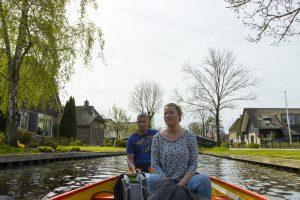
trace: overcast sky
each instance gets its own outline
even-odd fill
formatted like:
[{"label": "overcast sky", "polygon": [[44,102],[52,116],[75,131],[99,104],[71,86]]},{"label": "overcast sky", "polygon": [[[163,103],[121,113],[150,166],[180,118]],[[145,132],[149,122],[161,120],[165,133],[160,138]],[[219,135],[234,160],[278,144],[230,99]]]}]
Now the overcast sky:
[{"label": "overcast sky", "polygon": [[[187,61],[194,63],[200,62],[207,54],[208,48],[225,49],[231,49],[237,57],[237,61],[252,69],[252,76],[262,80],[257,87],[258,99],[252,102],[240,103],[236,110],[225,110],[222,114],[222,119],[226,130],[242,112],[244,107],[284,107],[284,90],[287,91],[289,107],[300,107],[300,37],[293,38],[291,42],[282,43],[277,46],[271,46],[272,41],[265,40],[259,43],[251,43],[244,39],[249,32],[232,10],[227,9],[224,0],[156,0],[152,1],[138,0],[101,0],[97,13],[90,13],[104,33],[105,45],[104,53],[107,67],[96,56],[93,60],[93,70],[84,69],[79,58],[75,65],[75,72],[70,82],[66,85],[65,92],[61,94],[63,104],[70,95],[74,96],[77,106],[82,105],[86,99],[102,114],[107,116],[109,110],[114,104],[127,110],[134,120],[136,116],[129,108],[129,102],[130,94],[136,84],[143,80],[153,80],[159,83],[164,91],[164,103],[173,102],[173,92],[175,88],[184,89],[186,85],[182,71],[183,64]],[[155,116],[155,126],[164,127],[162,111]],[[186,114],[183,124],[185,126],[194,120]]]}]

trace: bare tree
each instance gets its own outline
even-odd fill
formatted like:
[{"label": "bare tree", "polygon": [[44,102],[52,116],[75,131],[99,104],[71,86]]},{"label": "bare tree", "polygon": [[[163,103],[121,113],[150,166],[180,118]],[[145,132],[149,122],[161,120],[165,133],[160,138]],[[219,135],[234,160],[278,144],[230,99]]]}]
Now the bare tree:
[{"label": "bare tree", "polygon": [[188,125],[188,129],[192,132],[193,132],[197,135],[199,135],[203,137],[207,137],[208,129],[208,121],[210,117],[209,113],[205,110],[200,110],[196,111],[192,109],[189,111],[193,112],[194,119],[196,119],[195,122],[193,122]]},{"label": "bare tree", "polygon": [[117,144],[117,139],[120,139],[120,133],[129,129],[129,125],[130,117],[127,116],[126,111],[121,108],[119,108],[114,104],[110,111],[109,110],[109,115],[111,119],[108,123],[108,129],[116,133],[116,140],[114,141],[114,145],[116,148]]},{"label": "bare tree", "polygon": [[152,81],[142,81],[136,86],[131,94],[130,101],[130,106],[132,110],[138,113],[145,113],[148,115],[149,119],[149,127],[151,127],[152,121],[155,114],[162,106],[162,102],[163,92],[159,83]]},{"label": "bare tree", "polygon": [[220,119],[221,111],[227,109],[231,109],[235,107],[235,102],[240,101],[252,100],[257,97],[248,89],[256,85],[259,80],[250,78],[248,70],[241,65],[236,65],[236,60],[231,51],[226,50],[222,51],[218,51],[214,49],[209,49],[208,55],[202,64],[197,65],[193,65],[189,63],[185,64],[183,70],[189,79],[192,81],[187,90],[188,93],[184,96],[180,95],[178,91],[175,91],[176,95],[178,101],[185,104],[196,112],[200,110],[205,110],[210,112],[215,119],[217,142],[220,146]]},{"label": "bare tree", "polygon": [[300,34],[300,30],[299,26],[300,20],[299,14],[300,10],[300,5],[299,0],[285,0],[287,1],[269,0],[224,0],[230,5],[228,6],[240,15],[238,16],[243,18],[243,22],[244,24],[257,32],[257,35],[248,37],[249,40],[255,42],[259,41],[262,37],[266,36],[273,37],[276,44],[283,40],[286,41],[288,37],[294,36]]}]

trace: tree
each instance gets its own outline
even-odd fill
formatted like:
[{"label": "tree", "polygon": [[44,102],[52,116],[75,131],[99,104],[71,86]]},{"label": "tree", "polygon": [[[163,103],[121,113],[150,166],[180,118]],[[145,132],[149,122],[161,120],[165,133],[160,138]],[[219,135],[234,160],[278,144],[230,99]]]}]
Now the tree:
[{"label": "tree", "polygon": [[142,81],[136,86],[131,94],[130,101],[130,106],[133,110],[134,111],[138,113],[145,113],[148,115],[149,121],[149,127],[153,126],[152,125],[153,118],[155,114],[162,106],[162,102],[163,92],[159,83],[152,81]]},{"label": "tree", "polygon": [[6,115],[2,113],[1,109],[0,111],[0,132],[4,132],[5,130],[5,126],[7,119],[6,120]]},{"label": "tree", "polygon": [[71,96],[65,105],[63,115],[60,122],[60,127],[59,136],[69,138],[73,138],[74,140],[77,136],[77,127],[76,114],[75,101],[73,97]]},{"label": "tree", "polygon": [[201,135],[202,129],[200,128],[202,128],[200,123],[194,122],[192,124],[191,122],[188,126],[189,131],[190,131],[196,134],[197,135]]},{"label": "tree", "polygon": [[276,43],[278,43],[283,40],[287,41],[287,38],[300,34],[300,27],[299,29],[300,18],[299,14],[300,10],[300,5],[298,0],[283,1],[273,0],[266,0],[268,1],[260,0],[224,0],[229,4],[229,8],[233,9],[236,12],[243,18],[243,23],[248,26],[257,33],[257,35],[248,37],[249,41],[257,42],[261,40],[265,36],[269,37],[273,37]]},{"label": "tree", "polygon": [[89,20],[86,11],[89,4],[93,5],[97,9],[96,0],[80,0],[80,9],[78,18],[71,23],[67,17],[67,7],[71,5],[75,5],[74,1],[68,0],[42,0],[38,1],[34,0],[20,0],[8,1],[0,0],[0,18],[1,22],[0,39],[0,86],[1,90],[0,95],[5,100],[0,103],[2,111],[8,107],[8,116],[6,129],[5,142],[10,145],[17,146],[16,132],[17,126],[17,117],[19,108],[24,104],[29,107],[43,106],[51,97],[55,96],[60,87],[69,79],[72,73],[72,67],[75,59],[78,55],[82,55],[86,66],[90,66],[91,56],[92,50],[95,44],[99,44],[101,57],[104,44],[101,30],[95,26],[93,22]]},{"label": "tree", "polygon": [[237,101],[243,101],[252,100],[257,97],[250,91],[251,87],[255,86],[258,80],[250,78],[248,70],[241,65],[237,65],[232,52],[227,50],[222,51],[218,51],[214,49],[209,49],[208,55],[202,64],[194,65],[188,63],[184,66],[183,70],[187,76],[187,78],[191,80],[191,85],[187,88],[188,93],[186,96],[180,95],[178,91],[175,91],[176,96],[178,101],[187,105],[188,107],[196,112],[203,110],[210,112],[215,120],[216,130],[216,136],[218,145],[220,145],[220,121],[221,111],[234,108]]},{"label": "tree", "polygon": [[116,146],[116,140],[120,138],[120,133],[123,131],[129,130],[129,123],[130,117],[127,116],[126,111],[121,108],[119,108],[114,104],[109,113],[109,115],[111,119],[108,124],[108,129],[116,133],[116,139],[114,143],[114,146]]}]

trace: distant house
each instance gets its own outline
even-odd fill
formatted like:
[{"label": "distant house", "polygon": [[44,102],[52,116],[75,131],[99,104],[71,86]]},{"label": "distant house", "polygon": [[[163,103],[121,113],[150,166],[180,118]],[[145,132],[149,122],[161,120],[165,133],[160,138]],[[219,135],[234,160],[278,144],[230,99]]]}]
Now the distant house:
[{"label": "distant house", "polygon": [[[286,112],[285,108],[245,108],[242,115],[241,120],[241,125],[240,136],[241,142],[250,143],[254,143],[261,144],[262,139],[271,139],[288,138],[289,136]],[[291,136],[295,138],[300,136],[300,108],[290,108],[289,111],[290,124],[291,132]]]},{"label": "distant house", "polygon": [[242,116],[240,116],[232,125],[229,129],[229,141],[231,144],[236,143],[242,143],[241,124],[242,126]]},{"label": "distant house", "polygon": [[21,108],[19,113],[20,115],[20,119],[18,127],[19,130],[24,130],[29,131],[35,134],[40,134],[40,130],[41,132],[42,130],[46,137],[53,137],[54,135],[55,128],[59,123],[60,118],[61,114],[61,104],[58,96],[51,100],[51,105],[53,106],[48,105],[45,109],[37,108],[30,108],[32,109]]},{"label": "distant house", "polygon": [[93,106],[90,106],[88,101],[87,100],[84,102],[84,106],[76,106],[76,110],[77,130],[77,138],[87,144],[98,145],[103,145],[104,139],[105,123],[105,119],[97,112]]}]

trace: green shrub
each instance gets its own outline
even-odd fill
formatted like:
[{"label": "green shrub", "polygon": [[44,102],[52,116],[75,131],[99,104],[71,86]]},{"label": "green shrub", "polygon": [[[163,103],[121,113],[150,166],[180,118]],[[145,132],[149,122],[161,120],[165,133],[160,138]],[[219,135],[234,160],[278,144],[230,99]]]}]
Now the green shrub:
[{"label": "green shrub", "polygon": [[56,151],[61,152],[68,152],[72,149],[71,148],[64,146],[58,146],[56,149]]},{"label": "green shrub", "polygon": [[221,145],[221,147],[228,148],[230,147],[230,143],[227,142],[223,142]]},{"label": "green shrub", "polygon": [[71,146],[83,146],[83,142],[81,140],[77,140],[71,139],[70,143],[68,144]]},{"label": "green shrub", "polygon": [[54,149],[56,149],[59,145],[59,144],[55,139],[45,138],[41,141],[41,145],[44,146],[50,146]]},{"label": "green shrub", "polygon": [[57,141],[59,145],[66,146],[68,146],[70,143],[70,138],[64,137],[60,137],[55,140]]},{"label": "green shrub", "polygon": [[3,144],[4,144],[5,136],[3,132],[0,132],[0,145]]},{"label": "green shrub", "polygon": [[21,142],[22,144],[29,145],[31,141],[32,137],[32,133],[26,130],[17,130],[17,140]]},{"label": "green shrub", "polygon": [[259,148],[259,144],[253,143],[249,143],[251,144],[247,144],[246,147],[246,148],[250,148],[257,149]]},{"label": "green shrub", "polygon": [[110,141],[110,139],[106,138],[104,140],[103,146],[107,147],[111,147],[114,146],[113,142]]},{"label": "green shrub", "polygon": [[70,150],[73,151],[77,151],[77,152],[81,151],[80,147],[78,146],[72,146]]},{"label": "green shrub", "polygon": [[117,139],[116,146],[119,147],[124,147],[125,149],[126,145],[126,141],[125,140]]},{"label": "green shrub", "polygon": [[31,147],[35,148],[41,145],[39,142],[32,140],[28,146]]},{"label": "green shrub", "polygon": [[47,153],[50,152],[54,152],[54,149],[50,146],[40,146],[37,148],[39,152],[43,152]]}]

